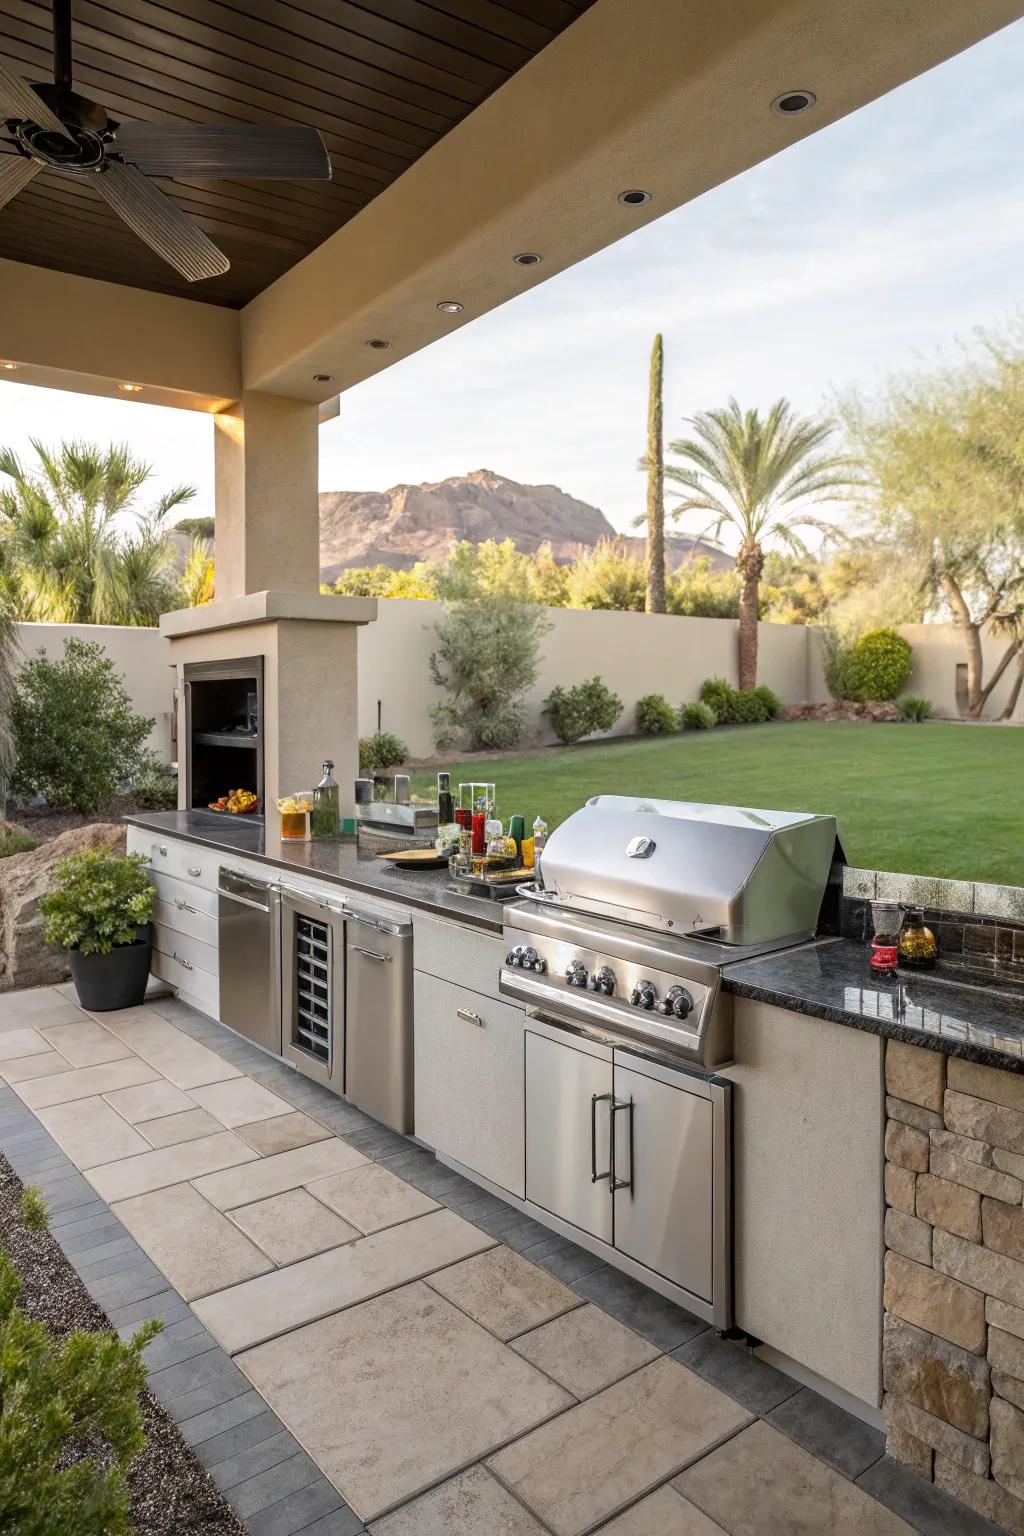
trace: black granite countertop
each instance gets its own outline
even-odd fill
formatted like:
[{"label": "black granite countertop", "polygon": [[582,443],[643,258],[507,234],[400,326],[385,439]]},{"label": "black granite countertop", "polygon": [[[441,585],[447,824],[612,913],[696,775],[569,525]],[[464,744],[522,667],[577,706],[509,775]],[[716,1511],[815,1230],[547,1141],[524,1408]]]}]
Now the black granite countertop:
[{"label": "black granite countertop", "polygon": [[354,841],[291,843],[268,837],[264,823],[240,817],[229,818],[202,811],[171,811],[125,816],[126,823],[152,832],[209,847],[223,853],[262,860],[279,869],[316,876],[370,896],[378,896],[497,934],[502,928],[502,902],[460,894],[450,888],[448,870],[401,871],[371,855],[359,854]]},{"label": "black granite countertop", "polygon": [[941,964],[934,972],[900,972],[891,980],[874,977],[869,969],[869,946],[846,939],[829,939],[769,954],[728,967],[723,980],[727,991],[807,1015],[1013,1071],[1024,1072],[1024,992],[1013,984],[972,978],[962,967]]}]

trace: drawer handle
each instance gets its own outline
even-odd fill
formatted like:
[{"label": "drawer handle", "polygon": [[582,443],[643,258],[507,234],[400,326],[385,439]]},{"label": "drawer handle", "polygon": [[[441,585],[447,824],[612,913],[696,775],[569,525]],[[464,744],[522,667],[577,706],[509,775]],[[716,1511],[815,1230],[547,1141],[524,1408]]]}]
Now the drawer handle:
[{"label": "drawer handle", "polygon": [[175,906],[179,911],[193,915],[198,915],[197,909],[190,905],[180,898],[175,898]]},{"label": "drawer handle", "polygon": [[178,955],[177,951],[173,951],[173,959],[188,971],[192,971],[194,968],[193,964],[186,959]]},{"label": "drawer handle", "polygon": [[200,878],[203,872],[201,867],[197,866],[191,866],[187,866],[187,874],[195,878]]},{"label": "drawer handle", "polygon": [[478,1013],[465,1008],[456,1009],[457,1017],[480,1028],[484,1028],[484,1022]]},{"label": "drawer handle", "polygon": [[160,856],[167,857],[168,853],[168,849],[166,845],[153,845],[153,851]]},{"label": "drawer handle", "polygon": [[390,962],[393,957],[389,954],[369,950],[358,946],[352,945],[350,947],[354,953],[358,954],[375,961],[380,962]]}]

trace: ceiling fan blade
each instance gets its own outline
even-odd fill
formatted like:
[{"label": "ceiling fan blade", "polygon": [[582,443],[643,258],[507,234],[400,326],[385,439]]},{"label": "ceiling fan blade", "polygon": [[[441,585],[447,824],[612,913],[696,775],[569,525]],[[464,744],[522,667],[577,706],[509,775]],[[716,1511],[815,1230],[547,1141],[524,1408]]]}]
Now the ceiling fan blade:
[{"label": "ceiling fan blade", "polygon": [[12,70],[0,58],[0,119],[30,121],[53,132],[69,137],[66,129],[54,112],[45,104],[28,83]]},{"label": "ceiling fan blade", "polygon": [[0,210],[13,199],[43,167],[40,163],[19,155],[10,156],[5,155],[0,158]]},{"label": "ceiling fan blade", "polygon": [[107,160],[105,169],[96,175],[95,184],[101,195],[130,228],[164,260],[190,281],[222,275],[229,270],[229,259],[210,241],[203,231],[137,168]]},{"label": "ceiling fan blade", "polygon": [[128,121],[117,129],[113,147],[129,162],[150,175],[258,179],[331,179],[330,158],[318,130],[304,127],[221,124],[165,124]]}]

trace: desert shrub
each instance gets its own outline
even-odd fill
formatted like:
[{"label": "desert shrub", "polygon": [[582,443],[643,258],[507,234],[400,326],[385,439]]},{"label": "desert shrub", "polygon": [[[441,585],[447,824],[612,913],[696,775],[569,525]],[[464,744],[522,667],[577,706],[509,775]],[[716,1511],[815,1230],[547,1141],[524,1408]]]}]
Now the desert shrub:
[{"label": "desert shrub", "polygon": [[395,733],[379,731],[372,736],[359,739],[359,769],[361,777],[370,777],[376,772],[381,772],[400,765],[407,761],[410,753],[406,745]]},{"label": "desert shrub", "polygon": [[45,1230],[49,1222],[50,1212],[40,1189],[35,1186],[24,1186],[19,1207],[19,1216],[22,1223],[28,1230],[36,1232]]},{"label": "desert shrub", "polygon": [[781,708],[781,702],[775,692],[766,685],[759,685],[752,692],[754,697],[759,700],[766,713],[764,718],[773,719],[778,715]]},{"label": "desert shrub", "polygon": [[566,583],[567,605],[572,608],[596,610],[626,610],[643,612],[646,604],[646,565],[642,557],[633,553],[619,540],[607,540],[581,552],[570,568]]},{"label": "desert shrub", "polygon": [[140,772],[146,761],[145,743],[154,722],[135,711],[121,678],[100,645],[68,637],[61,660],[51,660],[42,652],[26,663],[19,676],[12,704],[15,766],[11,781],[14,793],[24,796],[43,795],[50,806],[91,815],[109,802],[120,783]]},{"label": "desert shrub", "polygon": [[714,678],[705,681],[700,690],[700,700],[714,711],[718,724],[761,723],[773,717],[780,709],[780,702],[774,693],[766,687],[745,691],[735,689],[721,678]]},{"label": "desert shrub", "polygon": [[654,735],[675,733],[677,727],[676,714],[662,694],[648,694],[638,700],[635,708],[637,729],[641,735]]},{"label": "desert shrub", "polygon": [[702,555],[682,566],[666,579],[666,609],[670,614],[683,616],[725,618],[737,618],[739,609],[739,577],[734,569],[715,569],[708,555]]},{"label": "desert shrub", "polygon": [[446,700],[434,705],[431,711],[436,746],[442,751],[459,744],[471,750],[500,750],[517,745],[526,726],[525,695],[537,679],[541,637],[549,627],[543,608],[501,594],[452,602],[446,609],[444,619],[436,626],[437,646],[428,659],[432,682],[447,694]]},{"label": "desert shrub", "polygon": [[920,723],[930,718],[933,712],[933,704],[930,699],[918,696],[906,695],[897,700],[897,705],[904,720],[914,723]]},{"label": "desert shrub", "polygon": [[178,801],[178,778],[155,754],[148,754],[145,761],[130,782],[130,791],[139,808],[159,810],[176,808]]},{"label": "desert shrub", "polygon": [[42,840],[37,838],[22,828],[10,823],[0,823],[0,859],[13,855],[31,851],[40,846]]},{"label": "desert shrub", "polygon": [[912,649],[909,642],[895,630],[884,628],[865,633],[853,642],[843,642],[833,635],[825,637],[825,681],[833,697],[857,702],[895,700],[910,677],[912,665]]},{"label": "desert shrub", "polygon": [[30,1319],[17,1304],[21,1283],[9,1255],[0,1249],[0,1402],[3,1406],[3,1431],[0,1435],[0,1528],[9,1536],[127,1536],[131,1529],[125,1472],[145,1442],[138,1396],[147,1376],[141,1351],[163,1326],[159,1321],[148,1322],[127,1342],[110,1332],[74,1332],[59,1341],[41,1323]]},{"label": "desert shrub", "polygon": [[54,889],[40,900],[39,909],[44,919],[45,942],[84,953],[108,954],[113,947],[135,942],[138,928],[149,922],[156,891],[145,869],[145,856],[139,852],[122,857],[95,850],[89,850],[57,863]]},{"label": "desert shrub", "polygon": [[718,718],[713,707],[705,701],[685,703],[680,709],[678,717],[680,730],[704,730],[713,728],[718,722]]},{"label": "desert shrub", "polygon": [[556,687],[548,696],[543,707],[559,740],[567,745],[597,732],[610,730],[620,716],[623,707],[622,700],[596,676],[584,682],[569,688]]}]

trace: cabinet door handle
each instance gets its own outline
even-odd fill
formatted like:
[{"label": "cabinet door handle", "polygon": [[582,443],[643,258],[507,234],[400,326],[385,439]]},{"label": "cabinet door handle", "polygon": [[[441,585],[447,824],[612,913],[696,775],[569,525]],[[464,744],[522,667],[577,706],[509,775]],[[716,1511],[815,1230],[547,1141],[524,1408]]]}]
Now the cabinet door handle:
[{"label": "cabinet door handle", "polygon": [[200,878],[203,872],[201,867],[197,866],[191,866],[187,866],[187,874],[195,878]]},{"label": "cabinet door handle", "polygon": [[456,1009],[457,1017],[477,1027],[484,1028],[484,1022],[478,1013],[465,1008]]},{"label": "cabinet door handle", "polygon": [[[612,1093],[598,1094],[591,1095],[591,1147],[592,1183],[607,1179],[612,1180],[613,1158],[614,1154],[613,1141],[610,1149],[609,1168],[603,1172],[598,1172],[597,1163],[597,1105],[601,1102],[614,1102]],[[613,1122],[610,1114],[609,1121],[611,1126]]]},{"label": "cabinet door handle", "polygon": [[378,962],[389,962],[392,958],[390,954],[383,953],[370,950],[354,945],[350,945],[352,952]]},{"label": "cabinet door handle", "polygon": [[173,959],[188,971],[192,971],[194,968],[193,964],[183,957],[179,956],[175,950],[173,953]]},{"label": "cabinet door handle", "polygon": [[[614,1095],[608,1095],[611,1101],[610,1120],[610,1173],[609,1190],[612,1195],[619,1189],[632,1189],[634,1157],[634,1102],[632,1095],[628,1101],[614,1099]],[[619,1180],[617,1173],[615,1122],[616,1114],[623,1111],[628,1111],[629,1178]]]}]

